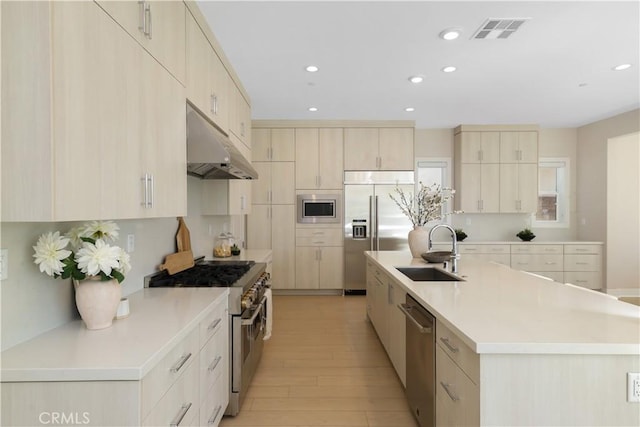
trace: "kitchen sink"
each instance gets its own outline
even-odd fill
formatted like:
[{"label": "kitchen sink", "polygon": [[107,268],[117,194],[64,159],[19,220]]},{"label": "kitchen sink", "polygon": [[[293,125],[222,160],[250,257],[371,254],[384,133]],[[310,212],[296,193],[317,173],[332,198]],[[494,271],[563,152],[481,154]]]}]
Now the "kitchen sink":
[{"label": "kitchen sink", "polygon": [[396,267],[396,269],[413,281],[464,281],[464,280],[456,276],[435,268],[421,267]]}]

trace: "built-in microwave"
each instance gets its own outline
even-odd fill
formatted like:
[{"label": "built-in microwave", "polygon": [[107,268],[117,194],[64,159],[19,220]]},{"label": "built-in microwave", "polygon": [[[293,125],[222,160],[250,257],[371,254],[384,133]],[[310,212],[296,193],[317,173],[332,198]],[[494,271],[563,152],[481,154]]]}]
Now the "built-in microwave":
[{"label": "built-in microwave", "polygon": [[297,223],[311,223],[309,224],[319,223],[323,224],[328,223],[341,223],[342,214],[341,199],[341,195],[337,194],[299,194],[297,197]]}]

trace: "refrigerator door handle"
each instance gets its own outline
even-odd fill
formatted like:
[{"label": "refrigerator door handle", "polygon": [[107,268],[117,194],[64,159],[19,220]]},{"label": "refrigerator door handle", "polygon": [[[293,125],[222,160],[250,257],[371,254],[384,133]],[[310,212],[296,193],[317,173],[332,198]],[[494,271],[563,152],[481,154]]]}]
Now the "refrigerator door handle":
[{"label": "refrigerator door handle", "polygon": [[373,223],[373,196],[369,196],[369,220],[371,223],[369,224],[370,230],[369,234],[370,236],[370,250],[375,250],[374,244],[375,226]]},{"label": "refrigerator door handle", "polygon": [[378,213],[378,207],[379,209],[378,202],[378,197],[376,194],[375,199],[375,241],[375,250],[378,251],[379,249],[379,232]]}]

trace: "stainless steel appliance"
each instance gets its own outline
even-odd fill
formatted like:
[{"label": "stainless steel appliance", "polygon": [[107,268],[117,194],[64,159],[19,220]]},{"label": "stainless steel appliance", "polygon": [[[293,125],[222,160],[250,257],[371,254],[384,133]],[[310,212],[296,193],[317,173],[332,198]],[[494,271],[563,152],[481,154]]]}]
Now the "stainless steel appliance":
[{"label": "stainless steel appliance", "polygon": [[297,196],[297,222],[312,224],[340,223],[342,211],[341,204],[341,196],[334,194],[301,194]]},{"label": "stainless steel appliance", "polygon": [[399,306],[406,316],[406,395],[410,408],[420,427],[435,427],[435,385],[436,381],[435,364],[435,317],[408,294],[405,303]]},{"label": "stainless steel appliance", "polygon": [[237,415],[246,395],[246,391],[258,365],[262,354],[265,329],[267,318],[272,315],[267,310],[265,291],[271,286],[270,275],[266,271],[266,264],[252,261],[203,261],[199,259],[193,267],[173,275],[162,272],[145,277],[145,287],[229,287],[229,294],[230,390],[229,403],[225,415]]},{"label": "stainless steel appliance", "polygon": [[360,293],[366,289],[366,273],[364,251],[373,250],[397,250],[408,249],[407,239],[408,233],[412,228],[412,223],[389,196],[398,185],[405,193],[409,192],[414,193],[414,171],[346,171],[345,175],[344,188],[344,221],[344,251],[345,271],[344,276],[346,293]]}]

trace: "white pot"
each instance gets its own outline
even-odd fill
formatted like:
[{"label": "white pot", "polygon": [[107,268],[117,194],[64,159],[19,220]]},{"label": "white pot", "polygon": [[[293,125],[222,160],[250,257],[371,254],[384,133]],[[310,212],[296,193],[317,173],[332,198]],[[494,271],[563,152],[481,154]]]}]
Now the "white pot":
[{"label": "white pot", "polygon": [[74,280],[76,305],[85,324],[87,329],[94,330],[107,328],[111,326],[121,298],[121,286],[116,279],[105,281],[101,281],[99,277],[95,277],[79,281]]},{"label": "white pot", "polygon": [[415,229],[409,231],[408,236],[408,242],[412,257],[416,258],[420,258],[422,253],[428,252],[428,238],[430,227],[422,226],[417,226],[413,228]]}]

